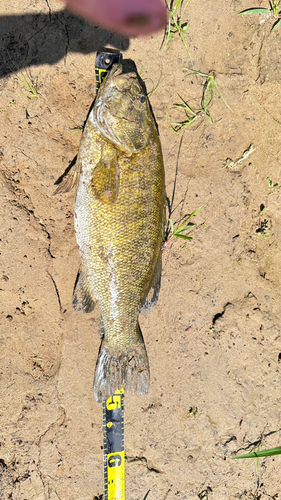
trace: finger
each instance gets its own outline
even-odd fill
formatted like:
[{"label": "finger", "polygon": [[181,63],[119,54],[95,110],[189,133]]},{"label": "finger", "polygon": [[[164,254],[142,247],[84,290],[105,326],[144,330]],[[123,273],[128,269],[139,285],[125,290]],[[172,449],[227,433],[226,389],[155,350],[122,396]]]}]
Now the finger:
[{"label": "finger", "polygon": [[76,13],[89,20],[113,31],[116,31],[128,36],[148,35],[162,28],[166,22],[166,8],[161,0],[66,0],[67,6]]}]

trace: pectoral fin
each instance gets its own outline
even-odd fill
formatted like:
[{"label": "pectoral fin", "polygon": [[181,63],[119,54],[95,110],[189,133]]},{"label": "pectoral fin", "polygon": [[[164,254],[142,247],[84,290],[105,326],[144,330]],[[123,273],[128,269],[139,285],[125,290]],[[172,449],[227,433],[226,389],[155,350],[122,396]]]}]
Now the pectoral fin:
[{"label": "pectoral fin", "polygon": [[73,297],[73,308],[77,311],[81,311],[87,313],[92,312],[95,306],[95,302],[90,295],[86,281],[85,281],[81,270],[79,270],[77,276],[74,288]]},{"label": "pectoral fin", "polygon": [[97,164],[93,172],[92,181],[91,180],[92,189],[96,198],[100,201],[112,204],[116,202],[118,196],[119,186],[119,170],[116,151],[111,153],[103,155]]},{"label": "pectoral fin", "polygon": [[80,161],[77,161],[77,154],[65,171],[57,180],[54,184],[58,186],[57,187],[54,192],[53,195],[64,193],[71,191],[74,187],[77,187],[78,183],[81,166]]}]

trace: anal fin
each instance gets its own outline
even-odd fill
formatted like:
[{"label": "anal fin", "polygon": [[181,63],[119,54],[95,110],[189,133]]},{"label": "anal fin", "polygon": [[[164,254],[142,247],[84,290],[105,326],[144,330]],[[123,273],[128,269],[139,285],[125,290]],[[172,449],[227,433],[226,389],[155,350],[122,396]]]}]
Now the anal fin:
[{"label": "anal fin", "polygon": [[72,302],[74,310],[89,313],[93,311],[95,306],[95,302],[91,296],[88,289],[86,281],[85,281],[81,270],[79,270],[77,276],[74,288],[73,295],[73,300]]}]

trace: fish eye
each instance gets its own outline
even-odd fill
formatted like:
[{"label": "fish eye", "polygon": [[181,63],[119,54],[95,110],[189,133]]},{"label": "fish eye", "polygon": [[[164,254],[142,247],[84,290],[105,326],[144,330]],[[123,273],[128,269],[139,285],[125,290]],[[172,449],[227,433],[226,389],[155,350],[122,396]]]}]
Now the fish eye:
[{"label": "fish eye", "polygon": [[145,101],[145,96],[141,95],[140,97],[139,95],[139,101],[142,103],[146,102]]}]

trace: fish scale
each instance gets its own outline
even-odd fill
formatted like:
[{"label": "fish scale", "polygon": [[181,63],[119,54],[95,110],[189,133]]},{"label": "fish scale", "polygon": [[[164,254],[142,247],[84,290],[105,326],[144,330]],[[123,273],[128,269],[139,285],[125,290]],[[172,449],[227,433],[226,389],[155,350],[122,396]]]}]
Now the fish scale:
[{"label": "fish scale", "polygon": [[[109,291],[115,276],[120,286],[118,293],[121,308],[126,310],[126,315],[136,322],[141,300],[150,283],[151,277],[151,270],[155,267],[157,256],[150,249],[153,243],[162,239],[162,214],[154,209],[155,190],[153,185],[150,195],[139,188],[140,176],[138,172],[132,172],[130,168],[122,169],[124,165],[120,164],[120,183],[118,199],[115,205],[109,206],[105,205],[97,200],[93,200],[90,193],[87,198],[88,204],[89,222],[87,228],[87,241],[100,241],[100,245],[94,245],[88,255],[88,259],[85,265],[85,271],[91,292],[100,305],[105,328],[109,335],[115,331],[115,335],[111,336],[112,342],[126,345],[128,341],[122,333],[116,337],[116,323],[110,327],[110,321],[112,314],[113,302],[108,300],[108,296],[113,298]],[[102,251],[114,257],[110,259],[111,265],[108,265],[107,259],[102,257]],[[85,245],[85,240],[81,241],[80,248]],[[81,181],[83,184],[83,168],[81,174]],[[99,263],[92,267],[92,261]],[[132,302],[134,306],[132,311]]]}]

